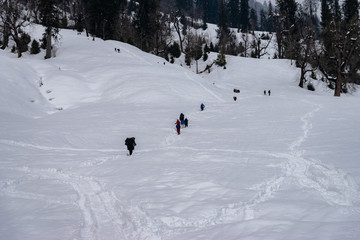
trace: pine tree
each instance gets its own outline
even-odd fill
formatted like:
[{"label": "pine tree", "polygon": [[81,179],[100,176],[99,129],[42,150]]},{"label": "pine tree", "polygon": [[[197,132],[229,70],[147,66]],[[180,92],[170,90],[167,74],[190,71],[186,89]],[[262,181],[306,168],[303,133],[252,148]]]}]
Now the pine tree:
[{"label": "pine tree", "polygon": [[139,39],[138,40],[138,46],[143,50],[149,52],[154,48],[156,33],[159,29],[158,20],[158,4],[157,0],[139,0],[138,3],[137,9],[135,13],[134,26],[138,34]]},{"label": "pine tree", "polygon": [[250,25],[252,30],[258,30],[258,19],[256,11],[254,8],[251,8],[250,15]]},{"label": "pine tree", "polygon": [[239,0],[230,0],[229,2],[229,6],[230,22],[230,26],[234,28],[239,28],[239,12],[240,14],[239,5]]},{"label": "pine tree", "polygon": [[36,54],[40,53],[40,47],[39,42],[34,39],[32,42],[30,52],[30,54]]},{"label": "pine tree", "polygon": [[267,31],[272,32],[274,31],[274,16],[272,3],[269,1],[268,7],[267,20]]},{"label": "pine tree", "polygon": [[359,16],[359,4],[358,0],[345,0],[344,2],[343,9],[344,15],[344,19],[347,24],[352,22],[358,20]]},{"label": "pine tree", "polygon": [[249,7],[248,0],[241,0],[240,5],[240,25],[242,32],[247,32],[249,27]]},{"label": "pine tree", "polygon": [[45,59],[51,58],[52,40],[53,36],[56,40],[59,31],[58,26],[59,28],[59,14],[57,9],[55,5],[55,0],[39,0],[40,21],[43,26],[45,26],[45,31],[47,42]]},{"label": "pine tree", "polygon": [[218,19],[218,25],[217,36],[219,39],[219,47],[221,48],[222,52],[225,52],[226,50],[226,45],[228,44],[229,40],[229,35],[230,31],[228,25],[226,11],[226,4],[224,0],[220,0],[219,2]]},{"label": "pine tree", "polygon": [[[277,21],[277,38],[279,47],[278,46],[279,52],[279,58],[283,58],[285,57],[291,59],[295,59],[296,49],[296,45],[299,39],[297,39],[297,28],[296,21],[297,5],[295,0],[277,0],[277,6],[279,10],[279,18]],[[281,50],[280,52],[280,48],[282,48]]]},{"label": "pine tree", "polygon": [[260,11],[260,24],[259,29],[262,31],[270,31],[267,28],[267,20],[265,11],[262,8]]}]

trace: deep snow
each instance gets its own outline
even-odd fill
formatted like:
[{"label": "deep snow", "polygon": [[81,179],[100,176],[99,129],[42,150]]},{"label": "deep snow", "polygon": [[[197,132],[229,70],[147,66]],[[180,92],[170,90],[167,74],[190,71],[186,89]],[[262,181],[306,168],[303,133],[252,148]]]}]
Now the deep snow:
[{"label": "deep snow", "polygon": [[[167,63],[162,59],[123,43],[112,41],[93,40],[69,30],[62,30],[55,58],[43,60],[43,54],[18,59],[6,51],[0,51],[0,155],[0,239],[66,239],[91,240],[135,239],[210,240],[227,239],[358,239],[360,235],[360,165],[359,94],[347,95],[337,98],[320,83],[316,84],[316,92],[297,88],[299,73],[288,61],[227,57],[227,69],[216,68],[209,74],[197,75],[187,68]],[[189,125],[178,137],[175,130],[175,122],[182,111],[189,120]],[[129,136],[135,136],[137,145],[133,156],[128,156],[124,141]],[[33,26],[32,35],[40,38],[42,29]],[[272,96],[264,96],[263,91],[270,89]],[[199,107],[202,102],[207,106],[202,113]],[[240,94],[233,94],[233,88],[241,89]],[[113,48],[121,48],[120,54]]]}]

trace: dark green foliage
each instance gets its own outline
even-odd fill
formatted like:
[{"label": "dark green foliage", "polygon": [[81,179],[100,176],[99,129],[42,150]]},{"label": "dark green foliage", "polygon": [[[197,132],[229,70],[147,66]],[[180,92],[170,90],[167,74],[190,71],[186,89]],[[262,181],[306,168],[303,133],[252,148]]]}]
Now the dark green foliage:
[{"label": "dark green foliage", "polygon": [[307,89],[311,91],[315,91],[315,88],[312,83],[308,83],[307,85]]},{"label": "dark green foliage", "polygon": [[203,56],[203,60],[204,62],[207,61],[208,57],[208,53],[206,52],[204,52]]},{"label": "dark green foliage", "polygon": [[258,17],[255,9],[253,8],[251,8],[250,15],[250,25],[252,30],[258,30]]},{"label": "dark green foliage", "polygon": [[246,32],[248,30],[250,22],[249,21],[249,5],[248,0],[241,0],[240,3],[240,27],[242,31],[242,32]]},{"label": "dark green foliage", "polygon": [[158,2],[155,0],[139,0],[138,3],[134,18],[134,26],[137,32],[138,36],[138,41],[137,45],[143,50],[148,52],[153,50],[155,42],[156,34],[159,29],[158,20],[159,16],[158,15]]},{"label": "dark green foliage", "polygon": [[26,33],[22,33],[20,39],[20,50],[21,52],[25,52],[28,51],[28,45],[31,41],[31,37],[27,34]]},{"label": "dark green foliage", "polygon": [[44,33],[42,39],[40,39],[41,45],[40,43],[40,48],[45,49],[46,49],[47,43],[47,38],[46,33]]},{"label": "dark green foliage", "polygon": [[59,27],[59,13],[56,7],[55,2],[54,0],[39,0],[39,7],[41,24],[47,28],[46,30],[49,34],[50,32],[48,31],[51,31],[51,28],[55,28],[55,29]]},{"label": "dark green foliage", "polygon": [[210,50],[207,44],[205,44],[204,49],[204,53],[209,53],[210,51]]},{"label": "dark green foliage", "polygon": [[121,0],[105,0],[107,1],[101,0],[83,0],[83,2],[86,12],[87,19],[89,24],[88,29],[89,33],[98,37],[105,39],[111,39],[113,36],[113,31],[117,17],[122,5],[123,4]]},{"label": "dark green foliage", "polygon": [[198,61],[201,58],[203,54],[201,41],[199,42],[197,42],[194,48],[193,53],[193,58],[196,60],[194,61]]},{"label": "dark green foliage", "polygon": [[253,58],[257,58],[257,55],[255,51],[251,51],[250,57]]},{"label": "dark green foliage", "polygon": [[76,19],[75,23],[75,27],[78,32],[83,32],[85,25],[84,18],[83,20],[83,15],[81,14],[79,14]]},{"label": "dark green foliage", "polygon": [[209,51],[214,52],[215,50],[213,43],[211,41]]},{"label": "dark green foliage", "polygon": [[30,52],[32,54],[36,54],[40,53],[40,47],[39,42],[34,39],[32,42]]},{"label": "dark green foliage", "polygon": [[181,53],[179,44],[176,42],[173,43],[173,44],[168,47],[168,51],[173,57],[178,58],[181,56]]},{"label": "dark green foliage", "polygon": [[216,65],[223,67],[225,67],[225,66],[227,62],[226,63],[226,58],[224,54],[223,53],[219,53],[215,62]]},{"label": "dark green foliage", "polygon": [[56,41],[59,31],[59,25],[60,27],[59,18],[59,13],[58,9],[55,4],[55,0],[39,0],[38,5],[39,3],[40,18],[41,24],[46,27],[45,28],[45,34],[47,39],[46,44],[46,50],[45,59],[51,58],[52,40],[53,37]]},{"label": "dark green foliage", "polygon": [[67,28],[68,26],[68,20],[66,16],[63,16],[63,17],[60,22],[60,27],[63,28]]},{"label": "dark green foliage", "polygon": [[239,24],[240,18],[239,0],[229,0],[228,6],[229,10],[230,27],[237,28],[241,27],[240,26]]},{"label": "dark green foliage", "polygon": [[346,23],[349,23],[355,19],[358,19],[359,15],[359,4],[358,0],[345,0],[343,7],[344,17],[344,21],[345,19]]}]

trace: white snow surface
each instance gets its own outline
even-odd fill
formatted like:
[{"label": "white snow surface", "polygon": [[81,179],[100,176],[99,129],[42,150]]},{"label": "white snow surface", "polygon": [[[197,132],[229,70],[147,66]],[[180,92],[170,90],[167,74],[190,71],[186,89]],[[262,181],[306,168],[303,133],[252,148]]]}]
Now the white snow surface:
[{"label": "white snow surface", "polygon": [[[55,58],[43,60],[44,53],[35,56],[26,54],[21,60],[7,50],[0,53],[0,239],[13,240],[47,240],[52,239],[71,240],[180,240],[315,239],[360,239],[360,128],[359,93],[344,95],[337,98],[320,83],[315,85],[317,91],[311,92],[298,87],[299,71],[286,60],[253,59],[227,56],[227,69],[214,67],[210,74],[197,75],[187,67],[169,64],[162,59],[120,42],[95,40],[68,30],[61,30],[61,40],[57,47]],[[177,136],[174,123],[182,112],[189,120],[189,127],[181,130],[181,134]],[[128,156],[124,141],[126,137],[135,137],[137,145],[132,156]],[[40,39],[41,29],[34,27],[32,34]],[[270,89],[272,96],[265,96],[262,91]],[[199,107],[202,102],[207,106],[203,112]],[[240,89],[240,93],[233,93],[234,88]],[[115,52],[114,48],[121,48],[121,53]]]}]

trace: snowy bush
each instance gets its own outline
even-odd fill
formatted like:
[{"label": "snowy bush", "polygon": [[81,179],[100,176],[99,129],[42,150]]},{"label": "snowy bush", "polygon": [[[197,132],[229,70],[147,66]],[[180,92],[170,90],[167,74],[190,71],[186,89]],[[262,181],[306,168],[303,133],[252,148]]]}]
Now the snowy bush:
[{"label": "snowy bush", "polygon": [[308,83],[307,85],[307,89],[311,91],[315,91],[315,88],[312,83]]},{"label": "snowy bush", "polygon": [[224,54],[223,53],[219,53],[215,62],[216,65],[221,66],[225,66],[226,64],[226,58]]},{"label": "snowy bush", "polygon": [[40,53],[40,46],[38,41],[34,40],[33,40],[31,45],[30,54],[36,54]]}]

